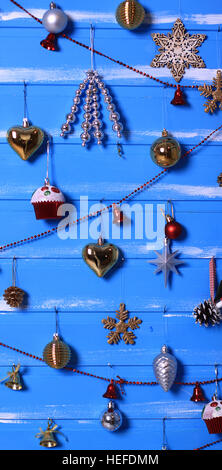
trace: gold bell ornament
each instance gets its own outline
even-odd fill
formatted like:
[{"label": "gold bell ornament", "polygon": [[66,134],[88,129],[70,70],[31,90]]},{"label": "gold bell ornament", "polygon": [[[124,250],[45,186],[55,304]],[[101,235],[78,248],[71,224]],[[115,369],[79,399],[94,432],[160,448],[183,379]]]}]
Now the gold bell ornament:
[{"label": "gold bell ornament", "polygon": [[69,346],[60,339],[57,331],[58,327],[58,323],[57,318],[58,313],[56,309],[55,308],[56,316],[56,332],[53,336],[53,340],[45,346],[43,353],[43,358],[47,365],[53,368],[57,369],[61,369],[65,367],[67,365],[69,361],[71,356],[71,352]]},{"label": "gold bell ornament", "polygon": [[116,11],[116,19],[119,24],[124,28],[129,30],[133,30],[139,27],[142,23],[144,19],[145,15],[145,11],[141,4],[138,1],[134,0],[126,0],[119,5]]},{"label": "gold bell ornament", "polygon": [[12,369],[12,371],[8,372],[8,375],[2,380],[0,381],[4,381],[7,379],[6,383],[5,381],[5,386],[12,390],[18,391],[23,389],[19,373],[20,365],[19,363],[17,366],[13,364]]},{"label": "gold bell ornament", "polygon": [[56,447],[58,444],[54,436],[55,433],[63,434],[57,430],[58,426],[58,425],[53,423],[53,420],[49,418],[48,421],[48,425],[46,430],[44,432],[40,426],[39,430],[40,428],[40,432],[34,437],[39,438],[41,438],[40,445],[43,447],[49,448]]}]

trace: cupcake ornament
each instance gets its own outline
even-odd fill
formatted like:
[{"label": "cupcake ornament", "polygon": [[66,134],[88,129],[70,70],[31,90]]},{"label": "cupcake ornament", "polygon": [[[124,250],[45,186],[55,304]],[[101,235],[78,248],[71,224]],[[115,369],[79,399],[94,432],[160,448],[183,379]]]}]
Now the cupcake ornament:
[{"label": "cupcake ornament", "polygon": [[212,401],[207,404],[203,409],[202,414],[202,418],[206,424],[209,433],[211,434],[215,434],[222,433],[222,400],[219,400],[215,394],[212,398]]},{"label": "cupcake ornament", "polygon": [[42,219],[46,220],[51,219],[59,219],[63,216],[58,215],[58,210],[61,205],[65,202],[65,198],[63,194],[60,189],[50,184],[48,175],[49,159],[50,147],[50,143],[48,139],[47,146],[47,172],[46,177],[44,181],[44,185],[35,190],[33,194],[31,199],[31,203],[34,207],[36,219],[38,220]]}]

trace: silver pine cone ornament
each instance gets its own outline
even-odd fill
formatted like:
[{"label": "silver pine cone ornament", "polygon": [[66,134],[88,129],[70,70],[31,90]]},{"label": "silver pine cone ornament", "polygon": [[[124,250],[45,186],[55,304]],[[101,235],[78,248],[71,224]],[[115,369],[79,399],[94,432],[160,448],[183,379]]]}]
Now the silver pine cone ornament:
[{"label": "silver pine cone ornament", "polygon": [[195,319],[195,323],[199,323],[200,326],[204,325],[206,327],[210,326],[214,326],[220,323],[222,319],[222,315],[219,308],[216,305],[211,299],[207,300],[204,300],[204,302],[199,304],[194,310],[193,315]]},{"label": "silver pine cone ornament", "polygon": [[104,134],[102,130],[103,125],[100,114],[99,92],[103,95],[106,106],[109,113],[109,118],[113,123],[112,127],[113,131],[117,133],[117,137],[120,138],[123,127],[119,121],[120,117],[118,112],[116,112],[116,108],[112,98],[108,90],[98,74],[98,72],[94,70],[90,70],[86,73],[87,77],[80,85],[76,92],[70,112],[66,117],[66,121],[61,128],[61,136],[63,137],[72,131],[72,125],[76,119],[76,115],[79,111],[79,106],[81,103],[81,99],[83,94],[85,95],[83,108],[84,112],[84,119],[81,125],[83,131],[80,136],[84,147],[89,143],[92,137],[97,141],[97,144],[101,145],[104,138]]},{"label": "silver pine cone ornament", "polygon": [[17,308],[21,306],[22,304],[25,293],[23,290],[15,286],[9,286],[4,292],[3,297],[7,304],[11,307]]},{"label": "silver pine cone ornament", "polygon": [[161,349],[161,353],[154,359],[153,364],[153,368],[155,376],[157,381],[163,389],[163,390],[167,392],[172,386],[175,380],[177,372],[177,363],[176,359],[173,355],[169,353],[166,346],[164,345]]}]

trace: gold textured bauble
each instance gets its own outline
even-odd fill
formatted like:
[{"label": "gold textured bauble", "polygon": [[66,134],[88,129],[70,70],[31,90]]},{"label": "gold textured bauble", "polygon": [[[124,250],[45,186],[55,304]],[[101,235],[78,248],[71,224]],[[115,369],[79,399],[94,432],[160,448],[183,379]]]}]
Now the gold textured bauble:
[{"label": "gold textured bauble", "polygon": [[45,346],[43,353],[43,358],[47,365],[53,368],[57,369],[61,369],[65,367],[68,363],[70,359],[71,355],[71,353],[70,349],[67,344],[66,344],[62,341],[60,339],[57,333],[53,335],[53,341],[52,341]]},{"label": "gold textured bauble", "polygon": [[119,5],[116,11],[116,19],[119,24],[124,28],[131,30],[133,30],[139,27],[142,23],[144,19],[145,15],[145,11],[141,4],[138,1],[134,0],[126,0]]},{"label": "gold textured bauble", "polygon": [[155,164],[163,168],[168,168],[173,166],[180,160],[181,156],[181,149],[178,141],[167,134],[169,133],[164,129],[162,133],[162,137],[158,138],[152,145],[150,150],[152,159]]},{"label": "gold textured bauble", "polygon": [[27,119],[23,119],[23,126],[16,126],[9,129],[7,133],[7,139],[9,144],[12,148],[22,159],[22,160],[26,160],[34,154],[39,148],[42,144],[44,139],[44,132],[40,128],[33,126],[29,126]]}]

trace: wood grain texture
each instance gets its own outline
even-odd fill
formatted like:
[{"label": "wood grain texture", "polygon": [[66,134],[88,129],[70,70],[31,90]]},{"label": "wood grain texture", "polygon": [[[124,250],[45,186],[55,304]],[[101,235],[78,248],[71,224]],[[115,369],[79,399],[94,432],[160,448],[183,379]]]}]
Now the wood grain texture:
[{"label": "wood grain texture", "polygon": [[[217,133],[212,140],[182,161],[155,184],[135,197],[124,210],[132,222],[119,231],[112,223],[112,215],[107,216],[107,238],[120,248],[121,255],[119,267],[107,279],[98,279],[81,258],[82,247],[89,242],[94,242],[100,229],[97,223],[81,225],[71,232],[71,237],[53,235],[0,253],[0,341],[41,357],[44,346],[50,341],[55,330],[54,306],[59,308],[59,326],[62,337],[72,347],[72,366],[110,379],[119,376],[131,380],[154,381],[152,362],[164,343],[169,345],[179,364],[177,381],[213,380],[215,363],[219,365],[219,378],[221,374],[221,327],[207,328],[196,326],[191,311],[200,302],[209,297],[209,260],[213,255],[217,260],[217,283],[222,279],[221,217],[222,213],[221,189],[217,184],[217,176],[221,171],[222,133]],[[0,125],[0,218],[1,222],[0,245],[42,232],[56,224],[43,221],[36,221],[30,199],[33,191],[43,183],[46,170],[46,145],[29,161],[23,162],[6,143],[7,128],[23,123],[23,81],[27,81],[28,115],[31,122],[53,136],[54,145],[50,169],[51,181],[64,192],[67,202],[74,205],[73,219],[100,205],[117,201],[160,171],[150,159],[150,146],[165,126],[181,143],[183,152],[190,149],[222,123],[220,111],[211,116],[203,112],[204,99],[196,90],[186,89],[187,107],[175,107],[170,104],[175,92],[101,57],[95,56],[96,66],[111,90],[124,124],[123,158],[119,157],[106,108],[102,108],[107,136],[104,149],[94,145],[88,150],[82,149],[80,141],[81,112],[71,136],[63,141],[60,136],[60,127],[69,111],[75,91],[91,65],[89,52],[59,37],[59,53],[50,53],[38,45],[46,35],[45,30],[7,0],[2,0],[0,8],[0,94],[1,102]],[[168,449],[193,449],[210,441],[208,432],[201,418],[202,405],[190,402],[193,386],[175,386],[166,394],[159,386],[147,387],[124,386],[126,393],[117,403],[124,416],[123,429],[117,433],[106,433],[98,421],[106,402],[102,397],[107,383],[65,371],[54,371],[44,364],[0,346],[0,379],[5,376],[11,365],[20,361],[25,390],[17,394],[0,383],[0,449],[39,449],[39,443],[35,436],[40,426],[45,427],[48,416],[54,418],[69,441],[59,436],[60,449],[162,449],[162,419],[166,417],[166,436]],[[157,50],[151,36],[152,32],[170,32],[174,21],[180,16],[190,34],[197,32],[208,36],[198,51],[206,64],[206,69],[188,69],[181,83],[187,85],[209,83],[222,66],[221,29],[222,19],[221,2],[215,0],[213,6],[208,2],[185,0],[171,0],[167,5],[161,0],[141,2],[146,9],[145,23],[139,30],[132,32],[121,29],[115,20],[115,10],[121,0],[106,2],[88,0],[71,6],[69,0],[61,0],[59,4],[69,15],[73,23],[68,34],[88,45],[90,41],[90,22],[95,25],[95,48],[111,56],[165,80],[173,81],[168,69],[152,69],[149,65]],[[172,244],[172,251],[178,249],[185,263],[179,267],[180,275],[172,278],[168,289],[164,289],[162,275],[154,275],[155,267],[147,262],[156,256],[152,249],[161,249],[164,220],[159,209],[165,209],[168,199],[174,202],[177,220],[185,227],[183,237]],[[108,344],[102,318],[113,315],[123,301],[131,315],[137,315],[142,321],[134,346]],[[11,264],[13,255],[17,257],[17,285],[28,293],[24,309],[14,310],[6,306],[2,294],[11,283]],[[41,18],[48,5],[45,1],[22,0],[23,6]],[[204,392],[209,401],[215,390],[214,385],[205,385]],[[136,231],[137,219],[143,226],[142,237]]]}]

